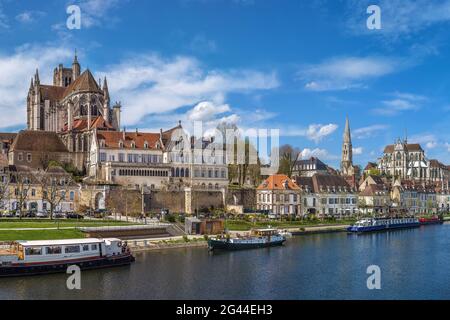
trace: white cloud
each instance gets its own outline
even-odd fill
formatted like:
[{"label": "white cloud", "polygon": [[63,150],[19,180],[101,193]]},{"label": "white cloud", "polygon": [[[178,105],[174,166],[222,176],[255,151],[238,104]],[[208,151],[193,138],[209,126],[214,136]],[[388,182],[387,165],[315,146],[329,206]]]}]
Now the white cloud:
[{"label": "white cloud", "polygon": [[432,149],[436,148],[439,144],[439,140],[434,134],[430,134],[424,133],[425,134],[420,134],[414,135],[409,138],[409,142],[414,143],[424,144],[427,149]]},{"label": "white cloud", "polygon": [[375,136],[381,131],[383,131],[390,127],[388,125],[384,125],[376,124],[378,125],[373,125],[361,128],[354,130],[352,134],[354,138],[359,139],[363,139],[370,138]]},{"label": "white cloud", "polygon": [[81,19],[82,27],[87,28],[102,26],[108,26],[115,23],[117,21],[117,17],[112,15],[111,11],[116,8],[122,3],[118,0],[81,0],[78,4],[81,9]]},{"label": "white cloud", "polygon": [[0,99],[0,127],[3,128],[26,124],[26,99],[31,79],[38,67],[40,71],[40,78],[42,83],[51,83],[52,69],[62,61],[71,57],[74,54],[65,48],[52,47],[50,46],[41,48],[35,46],[25,45],[16,50],[15,52],[9,55],[0,55],[0,86],[0,95],[3,99]]},{"label": "white cloud", "polygon": [[353,150],[352,150],[354,155],[359,155],[363,154],[363,148],[361,147],[355,147],[357,148],[353,148]]},{"label": "white cloud", "polygon": [[302,68],[298,74],[299,78],[306,81],[305,89],[315,91],[347,90],[354,88],[361,88],[365,87],[364,82],[369,79],[383,76],[397,71],[401,65],[398,59],[382,57],[343,57],[341,58],[334,58],[316,65],[312,65]]},{"label": "white cloud", "polygon": [[210,101],[204,101],[197,104],[193,109],[188,112],[188,120],[193,121],[208,121],[212,119],[217,115],[225,113],[230,111],[230,106],[226,104],[220,105],[216,105]]},{"label": "white cloud", "polygon": [[45,13],[41,11],[26,11],[21,13],[16,16],[16,20],[22,23],[32,23],[44,16],[45,16]]},{"label": "white cloud", "polygon": [[395,93],[394,98],[389,100],[385,100],[381,102],[382,107],[377,108],[373,109],[373,112],[380,115],[390,116],[394,116],[399,114],[405,111],[414,111],[420,109],[422,105],[423,101],[428,100],[423,96],[405,93]]},{"label": "white cloud", "polygon": [[304,137],[316,143],[318,143],[328,136],[332,134],[337,130],[338,126],[337,124],[329,124],[325,125],[321,124],[311,124],[306,128],[298,126],[287,126],[284,124],[273,124],[272,127],[276,127],[280,128],[280,135],[286,137]]},{"label": "white cloud", "polygon": [[229,71],[217,70],[207,70],[195,59],[188,57],[177,57],[173,59],[164,59],[156,55],[141,55],[127,60],[117,65],[108,66],[108,72],[101,72],[101,76],[107,76],[112,97],[122,101],[124,106],[124,124],[133,125],[138,123],[147,115],[171,112],[185,106],[194,105],[202,101],[209,101],[217,105],[223,105],[228,93],[247,93],[259,90],[269,90],[277,87],[279,83],[275,73],[268,74],[252,70],[233,70]]},{"label": "white cloud", "polygon": [[308,139],[313,141],[317,143],[319,142],[336,131],[338,127],[338,125],[334,124],[329,124],[325,125],[319,124],[313,124],[308,127],[308,128],[306,132],[306,136]]},{"label": "white cloud", "polygon": [[306,148],[301,151],[300,156],[301,159],[308,159],[312,157],[320,158],[322,160],[335,160],[339,159],[339,157],[335,155],[330,154],[327,150],[318,148],[312,149]]}]

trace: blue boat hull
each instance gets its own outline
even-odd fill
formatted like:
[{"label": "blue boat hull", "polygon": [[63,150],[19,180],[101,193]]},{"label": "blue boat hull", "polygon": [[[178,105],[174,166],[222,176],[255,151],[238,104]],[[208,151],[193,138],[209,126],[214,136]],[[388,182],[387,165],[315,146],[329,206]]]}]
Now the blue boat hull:
[{"label": "blue boat hull", "polygon": [[283,240],[265,243],[253,243],[237,244],[230,242],[210,239],[209,241],[208,239],[208,245],[210,250],[214,250],[218,249],[223,250],[240,250],[253,249],[270,247],[275,246],[281,246],[287,240]]},{"label": "blue boat hull", "polygon": [[355,233],[370,232],[383,231],[395,229],[399,229],[412,228],[420,227],[420,223],[416,222],[418,223],[397,224],[373,226],[360,227],[352,226],[346,229],[349,232]]}]

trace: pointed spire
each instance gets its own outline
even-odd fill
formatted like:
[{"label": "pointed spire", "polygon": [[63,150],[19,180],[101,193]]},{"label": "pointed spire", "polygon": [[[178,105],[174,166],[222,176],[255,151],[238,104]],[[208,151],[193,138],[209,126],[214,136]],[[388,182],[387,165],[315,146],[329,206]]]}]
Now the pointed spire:
[{"label": "pointed spire", "polygon": [[77,54],[77,49],[75,49],[75,52],[73,64],[79,64]]},{"label": "pointed spire", "polygon": [[109,100],[110,99],[108,86],[107,81],[106,75],[104,78],[103,86],[103,90],[105,98],[105,99]]},{"label": "pointed spire", "polygon": [[38,68],[37,70],[36,68],[35,79],[35,83],[38,84],[40,83],[39,74]]},{"label": "pointed spire", "polygon": [[350,128],[349,119],[347,115],[346,120],[346,121],[344,133],[344,143],[351,143],[351,137]]},{"label": "pointed spire", "polygon": [[34,86],[33,78],[31,78],[30,88],[33,88]]}]

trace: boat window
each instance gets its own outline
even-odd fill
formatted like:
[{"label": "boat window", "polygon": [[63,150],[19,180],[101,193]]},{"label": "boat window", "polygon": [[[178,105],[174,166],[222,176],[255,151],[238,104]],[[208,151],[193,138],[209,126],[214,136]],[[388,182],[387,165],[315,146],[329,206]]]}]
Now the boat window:
[{"label": "boat window", "polygon": [[98,249],[98,248],[97,244],[92,244],[91,247],[92,252],[93,251],[97,251]]},{"label": "boat window", "polygon": [[62,247],[58,246],[59,247],[46,247],[46,254],[48,255],[61,254],[62,252]]},{"label": "boat window", "polygon": [[83,251],[89,251],[89,245],[83,245]]},{"label": "boat window", "polygon": [[40,247],[27,247],[25,250],[26,255],[31,255],[29,256],[36,255],[42,255],[42,248]]},{"label": "boat window", "polygon": [[80,246],[78,245],[74,246],[69,246],[65,247],[65,253],[80,253]]}]

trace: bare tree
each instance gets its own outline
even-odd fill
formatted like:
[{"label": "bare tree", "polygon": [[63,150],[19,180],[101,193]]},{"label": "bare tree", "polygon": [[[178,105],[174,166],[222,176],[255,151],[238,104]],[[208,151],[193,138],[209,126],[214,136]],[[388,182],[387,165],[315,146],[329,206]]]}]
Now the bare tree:
[{"label": "bare tree", "polygon": [[70,187],[73,183],[71,176],[64,171],[61,167],[51,167],[46,170],[39,172],[38,177],[38,183],[40,184],[42,195],[42,200],[48,203],[49,207],[50,215],[50,219],[53,219],[55,210],[68,195],[70,191]]},{"label": "bare tree", "polygon": [[26,170],[16,169],[12,174],[11,181],[15,188],[14,197],[17,203],[17,208],[16,208],[19,212],[19,218],[22,219],[23,215],[23,210],[25,207],[32,185],[34,177],[30,170]]},{"label": "bare tree", "polygon": [[280,157],[280,164],[279,173],[287,175],[290,179],[292,176],[295,165],[301,154],[299,150],[295,148],[290,145],[284,145],[279,148]]},{"label": "bare tree", "polygon": [[5,206],[5,201],[10,198],[10,179],[9,175],[6,171],[5,169],[1,169],[0,174],[0,208],[4,208]]}]

